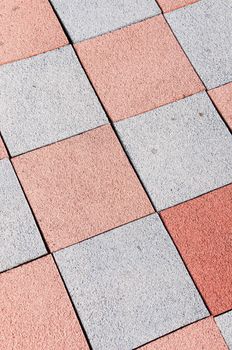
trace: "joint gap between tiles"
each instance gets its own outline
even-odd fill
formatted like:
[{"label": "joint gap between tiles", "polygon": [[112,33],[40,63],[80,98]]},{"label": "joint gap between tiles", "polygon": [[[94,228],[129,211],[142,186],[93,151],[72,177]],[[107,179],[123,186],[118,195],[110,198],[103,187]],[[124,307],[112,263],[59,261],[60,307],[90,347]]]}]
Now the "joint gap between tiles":
[{"label": "joint gap between tiles", "polygon": [[61,20],[60,16],[58,15],[57,11],[56,11],[54,6],[50,0],[48,0],[49,3],[61,27],[68,40],[69,44],[72,44],[72,41],[70,36],[66,28]]},{"label": "joint gap between tiles", "polygon": [[7,153],[8,158],[11,159],[11,156],[9,150],[5,141],[1,132],[0,131],[0,136],[4,145],[5,149]]},{"label": "joint gap between tiles", "polygon": [[53,255],[53,253],[51,253],[52,258],[57,269],[61,279],[66,292],[70,301],[72,307],[76,316],[77,320],[78,320],[82,331],[85,337],[85,338],[90,350],[93,350],[92,346],[89,339],[85,329],[79,316],[75,306],[68,289],[61,273],[58,265]]}]

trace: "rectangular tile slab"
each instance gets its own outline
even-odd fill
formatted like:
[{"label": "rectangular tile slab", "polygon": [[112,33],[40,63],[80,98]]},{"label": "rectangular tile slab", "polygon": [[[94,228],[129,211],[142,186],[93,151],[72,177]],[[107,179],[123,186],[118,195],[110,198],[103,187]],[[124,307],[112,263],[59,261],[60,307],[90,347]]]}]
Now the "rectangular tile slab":
[{"label": "rectangular tile slab", "polygon": [[232,182],[232,144],[231,134],[218,114],[206,93],[200,93],[177,102],[138,116],[116,123],[115,126],[129,156],[149,194],[155,206],[159,210],[172,206]]},{"label": "rectangular tile slab", "polygon": [[57,263],[94,350],[110,349],[115,350],[130,350],[149,341],[208,315],[207,311],[167,232],[156,213],[147,217],[131,223],[55,253]]},{"label": "rectangular tile slab", "polygon": [[10,162],[8,159],[0,160],[0,272],[38,257],[46,253],[45,247],[30,210]]}]

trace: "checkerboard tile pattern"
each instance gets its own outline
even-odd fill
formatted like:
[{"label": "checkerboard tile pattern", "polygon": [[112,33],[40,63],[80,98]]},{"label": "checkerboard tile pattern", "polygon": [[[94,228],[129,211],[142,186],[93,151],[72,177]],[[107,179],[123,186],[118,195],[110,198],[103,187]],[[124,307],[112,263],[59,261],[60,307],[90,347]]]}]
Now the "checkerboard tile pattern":
[{"label": "checkerboard tile pattern", "polygon": [[0,4],[0,306],[0,349],[29,350],[105,350],[152,350],[232,349],[232,248],[231,244],[232,200],[232,137],[231,133],[232,81],[232,5],[226,0],[165,0],[126,1],[2,0]]}]

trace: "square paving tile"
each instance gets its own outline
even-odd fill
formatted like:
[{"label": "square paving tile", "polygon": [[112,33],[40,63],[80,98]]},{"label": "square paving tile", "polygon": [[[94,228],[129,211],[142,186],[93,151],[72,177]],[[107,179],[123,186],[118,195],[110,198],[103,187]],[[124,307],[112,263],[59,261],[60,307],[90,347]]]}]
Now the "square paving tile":
[{"label": "square paving tile", "polygon": [[232,130],[232,83],[228,83],[228,84],[222,86],[215,89],[211,90],[208,92],[213,101],[224,119],[227,123],[230,129]]},{"label": "square paving tile", "polygon": [[23,155],[13,160],[17,173],[24,188],[50,248],[54,250],[73,244],[97,234],[151,213],[153,209],[138,179],[128,161],[113,131],[110,126],[104,126],[78,136]]},{"label": "square paving tile", "polygon": [[114,121],[132,116],[174,101],[203,90],[203,86],[199,79],[162,16],[157,16],[142,22],[100,37],[75,45],[76,50],[101,100],[109,115]]},{"label": "square paving tile", "polygon": [[229,350],[232,350],[232,311],[228,312],[215,318],[217,324],[228,346]]},{"label": "square paving tile", "polygon": [[3,327],[0,327],[0,348],[6,350],[16,349],[19,350],[30,350],[34,349],[39,350],[89,350],[80,328],[79,324],[56,267],[51,256],[47,256],[7,272],[0,275],[0,303],[1,307],[0,322]]},{"label": "square paving tile", "polygon": [[2,64],[18,60],[61,47],[68,43],[67,39],[50,5],[48,0],[1,0],[0,7],[0,26],[1,30],[0,37],[0,64]]},{"label": "square paving tile", "polygon": [[163,226],[157,214],[145,218],[138,220],[86,241],[55,253],[55,258],[89,338],[94,350],[110,349],[130,350],[175,329],[209,315],[167,232]]},{"label": "square paving tile", "polygon": [[232,141],[230,132],[216,111],[206,93],[200,93],[177,102],[129,119],[118,122],[115,126],[128,154],[151,198],[157,210],[163,209],[182,202],[214,189],[232,182]]},{"label": "square paving tile", "polygon": [[167,14],[166,18],[180,43],[201,78],[208,89],[214,88],[218,86],[232,81],[232,67],[231,63],[232,59],[232,2],[225,0],[201,0],[192,5]]},{"label": "square paving tile", "polygon": [[156,15],[161,12],[155,0],[149,0],[139,1],[129,0],[125,1],[121,0],[116,1],[114,0],[96,0],[92,1],[72,0],[67,1],[59,0],[51,0],[52,3],[58,14],[65,26],[71,38],[74,43],[109,32],[122,27]]},{"label": "square paving tile", "polygon": [[166,225],[180,252],[207,305],[213,314],[216,315],[229,310],[232,308],[232,235],[231,226],[232,204],[232,184],[165,211],[161,213]]},{"label": "square paving tile", "polygon": [[157,0],[160,6],[164,13],[165,12],[169,12],[185,6],[187,6],[196,2],[200,0]]},{"label": "square paving tile", "polygon": [[46,145],[107,123],[108,121],[102,108],[71,46],[66,47],[49,52],[41,55],[0,67],[0,82],[1,100],[0,104],[1,122],[1,131],[7,145],[12,156],[23,153],[42,146]]},{"label": "square paving tile", "polygon": [[7,158],[8,156],[8,154],[3,142],[0,136],[0,160],[4,158]]},{"label": "square paving tile", "polygon": [[228,349],[222,336],[212,317],[210,317],[192,324],[177,331],[161,338],[145,346],[140,348],[140,350],[210,350],[214,349],[221,350],[228,350]]},{"label": "square paving tile", "polygon": [[7,159],[0,160],[0,272],[38,257],[46,253],[46,250],[41,237],[34,220],[19,183],[9,160]]}]

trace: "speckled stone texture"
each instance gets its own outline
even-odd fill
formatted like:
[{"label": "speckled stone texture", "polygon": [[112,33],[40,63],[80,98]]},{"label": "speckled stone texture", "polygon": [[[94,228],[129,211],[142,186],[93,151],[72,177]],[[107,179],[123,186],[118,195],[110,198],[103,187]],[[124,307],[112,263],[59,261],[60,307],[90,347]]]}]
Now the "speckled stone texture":
[{"label": "speckled stone texture", "polygon": [[193,96],[133,118],[121,121],[115,124],[116,128],[128,154],[151,198],[158,211],[182,202],[232,182],[232,149],[231,134],[218,114],[206,93],[200,93]]},{"label": "speckled stone texture", "polygon": [[177,100],[200,91],[203,87],[200,81],[162,16],[157,16],[150,19],[115,32],[75,45],[78,54],[93,84],[111,119],[115,121],[129,117]]},{"label": "speckled stone texture", "polygon": [[169,12],[177,9],[182,7],[190,5],[200,0],[157,0],[160,6],[164,13],[165,12]]},{"label": "speckled stone texture", "polygon": [[0,64],[6,63],[32,56],[44,52],[66,45],[68,42],[66,37],[50,5],[48,0],[1,0],[0,5],[0,26],[1,30],[0,37]]},{"label": "speckled stone texture", "polygon": [[167,227],[192,275],[212,314],[217,315],[228,310],[232,309],[232,240],[231,227],[232,205],[232,185],[229,185],[188,202],[162,212],[162,216]]},{"label": "speckled stone texture", "polygon": [[215,318],[217,324],[228,346],[229,350],[232,350],[232,311],[228,312]]},{"label": "speckled stone texture", "polygon": [[62,275],[67,286],[94,350],[110,349],[130,350],[175,329],[209,315],[168,234],[162,224],[157,214],[155,214],[133,222],[94,238],[55,253],[55,257]]},{"label": "speckled stone texture", "polygon": [[224,119],[228,125],[231,131],[232,131],[232,82],[228,84],[224,85],[215,89],[211,90],[208,92],[213,101]]},{"label": "speckled stone texture", "polygon": [[6,350],[30,350],[34,349],[39,350],[87,350],[89,349],[83,335],[79,324],[56,267],[51,256],[47,256],[15,269],[0,275],[0,303],[1,307],[0,320],[0,348]]},{"label": "speckled stone texture", "polygon": [[208,89],[214,88],[218,86],[232,81],[232,48],[232,2],[227,0],[201,0],[192,5],[173,12],[166,15],[168,21],[178,40],[195,68]]},{"label": "speckled stone texture", "polygon": [[[25,198],[11,164],[8,159],[0,160],[0,271],[2,271],[36,258],[46,253],[46,250],[39,232],[35,223],[31,212]],[[0,347],[2,350],[5,347]]]},{"label": "speckled stone texture", "polygon": [[80,241],[102,232],[149,214],[153,209],[144,191],[126,157],[113,131],[110,126],[104,126],[78,136],[24,155],[13,160],[17,172],[51,250],[55,250]]},{"label": "speckled stone texture", "polygon": [[69,0],[68,2],[63,0],[51,0],[54,7],[65,26],[71,38],[74,43],[93,37],[97,36],[122,27],[145,19],[156,15],[161,12],[155,0],[145,0],[141,1],[127,0],[128,1],[120,0],[91,0],[86,1],[80,0]]},{"label": "speckled stone texture", "polygon": [[212,317],[210,317],[203,320],[197,322],[159,339],[145,346],[140,348],[140,350],[214,350],[228,350],[224,340]]},{"label": "speckled stone texture", "polygon": [[0,104],[1,124],[1,132],[12,156],[46,145],[107,123],[108,121],[102,108],[86,76],[77,59],[74,51],[70,45],[32,58],[0,67],[0,82],[1,100]]},{"label": "speckled stone texture", "polygon": [[0,136],[0,160],[8,157],[8,154],[3,142]]}]

